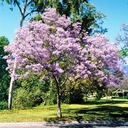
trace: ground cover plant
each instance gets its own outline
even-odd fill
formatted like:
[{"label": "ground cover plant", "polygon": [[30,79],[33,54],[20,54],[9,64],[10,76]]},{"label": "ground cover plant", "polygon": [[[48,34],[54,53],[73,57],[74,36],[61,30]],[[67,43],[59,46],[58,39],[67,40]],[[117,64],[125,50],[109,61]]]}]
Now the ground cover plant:
[{"label": "ground cover plant", "polygon": [[32,109],[20,110],[10,110],[12,111],[6,110],[1,110],[0,113],[0,122],[37,122],[42,122],[46,121],[49,122],[68,121],[76,121],[80,122],[82,121],[86,121],[91,120],[89,121],[106,120],[126,120],[128,119],[127,114],[128,116],[128,101],[120,100],[101,100],[99,101],[89,101],[85,104],[63,104],[62,106],[63,118],[58,118],[56,115],[56,105],[46,106],[39,106]]}]

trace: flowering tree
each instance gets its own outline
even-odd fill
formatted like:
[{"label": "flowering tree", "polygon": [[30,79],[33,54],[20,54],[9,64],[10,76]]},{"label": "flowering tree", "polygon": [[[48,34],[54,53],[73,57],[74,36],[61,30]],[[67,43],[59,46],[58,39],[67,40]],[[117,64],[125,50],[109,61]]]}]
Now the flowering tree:
[{"label": "flowering tree", "polygon": [[128,24],[125,23],[123,24],[122,25],[121,31],[122,29],[122,34],[118,35],[116,39],[121,45],[122,49],[121,50],[121,54],[124,58],[125,57],[128,55]]},{"label": "flowering tree", "polygon": [[[88,78],[93,81],[97,81],[97,83],[108,85],[111,82],[120,82],[118,77],[122,75],[118,62],[120,58],[116,44],[110,44],[105,36],[96,33],[94,37],[89,36],[85,33],[81,31],[81,23],[71,23],[70,18],[64,16],[60,16],[56,13],[56,9],[52,8],[48,8],[42,17],[44,21],[38,21],[28,22],[27,25],[21,28],[17,32],[17,36],[14,41],[14,42],[5,47],[5,51],[11,53],[6,57],[8,64],[8,68],[12,74],[16,78],[14,79],[27,77],[32,72],[36,74],[40,77],[40,80],[45,80],[51,78],[54,82],[56,86],[57,95],[58,117],[62,117],[61,108],[61,102],[60,102],[62,90],[64,87],[67,80],[72,80],[73,77],[75,80]],[[15,74],[11,72],[13,71],[14,60],[16,60],[17,65],[15,68]]]}]

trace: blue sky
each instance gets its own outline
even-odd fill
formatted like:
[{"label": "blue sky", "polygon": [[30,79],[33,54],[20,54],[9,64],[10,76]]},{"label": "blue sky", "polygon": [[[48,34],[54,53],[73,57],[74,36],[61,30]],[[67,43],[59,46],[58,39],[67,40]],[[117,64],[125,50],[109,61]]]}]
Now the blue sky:
[{"label": "blue sky", "polygon": [[108,35],[107,36],[110,40],[111,41],[115,41],[115,37],[117,36],[117,33],[120,33],[120,30],[122,23],[128,23],[128,0],[90,0],[90,2],[96,6],[97,10],[102,12],[103,13],[107,15],[106,20],[105,18],[103,26],[107,28],[108,28],[108,32],[104,35]]},{"label": "blue sky", "polygon": [[[97,10],[97,11],[101,11],[103,13],[107,15],[106,19],[104,19],[104,24],[102,25],[106,28],[108,28],[108,32],[105,35],[109,38],[111,42],[115,41],[116,34],[120,32],[121,24],[124,23],[128,23],[128,13],[127,15],[128,9],[128,0],[90,0],[90,4],[91,3],[96,6]],[[15,7],[13,11],[10,10],[8,5],[4,4],[3,6],[0,6],[0,36],[4,36],[8,38],[10,42],[14,39],[15,35],[15,31],[19,26],[20,15],[18,10]]]},{"label": "blue sky", "polygon": [[1,4],[0,7],[0,36],[4,36],[9,39],[10,42],[14,39],[15,35],[15,29],[17,29],[19,27],[20,15],[18,11],[19,10],[14,9],[14,11],[12,11],[10,10],[8,5],[4,4],[3,7]]}]

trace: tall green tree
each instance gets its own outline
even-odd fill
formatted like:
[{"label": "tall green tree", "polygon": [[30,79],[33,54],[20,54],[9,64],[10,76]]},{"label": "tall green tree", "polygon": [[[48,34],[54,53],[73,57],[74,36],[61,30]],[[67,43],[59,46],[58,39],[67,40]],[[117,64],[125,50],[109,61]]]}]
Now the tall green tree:
[{"label": "tall green tree", "polygon": [[3,56],[7,55],[6,54],[6,52],[4,52],[4,46],[8,45],[9,43],[8,39],[6,37],[2,36],[0,38],[0,101],[4,101],[7,100],[8,93],[7,92],[9,85],[9,83],[10,79],[8,71],[6,70],[7,64],[5,59],[3,59]]},{"label": "tall green tree", "polygon": [[56,8],[59,14],[61,15],[66,14],[64,15],[69,16],[71,17],[73,22],[80,21],[78,22],[82,22],[82,28],[88,32],[89,34],[94,32],[97,31],[103,33],[107,31],[106,27],[104,30],[102,27],[103,20],[101,19],[105,18],[105,15],[102,13],[97,11],[95,6],[90,3],[89,4],[89,0],[3,0],[6,1],[10,6],[11,4],[11,9],[17,6],[21,15],[20,26],[24,25],[23,24],[23,22],[28,16],[32,16],[32,14],[36,12],[37,13],[43,13],[45,9],[45,8],[52,7]]},{"label": "tall green tree", "polygon": [[6,2],[10,5],[11,5],[10,9],[13,10],[14,7],[18,7],[21,17],[20,22],[20,27],[24,26],[23,25],[24,20],[29,16],[31,16],[33,13],[38,12],[43,12],[44,9],[43,0],[2,0]]},{"label": "tall green tree", "polygon": [[56,4],[52,5],[57,8],[58,11],[61,15],[66,14],[64,15],[69,16],[71,17],[73,22],[74,22],[78,21],[82,23],[82,29],[86,30],[89,34],[90,34],[96,31],[103,33],[107,31],[107,29],[103,29],[101,26],[102,22],[103,23],[102,19],[106,17],[105,16],[103,13],[97,11],[95,6],[90,3],[89,4],[89,0],[62,0],[62,2],[58,2],[56,6]]},{"label": "tall green tree", "polygon": [[95,32],[99,32],[103,33],[107,32],[107,29],[106,28],[102,28],[103,20],[106,16],[102,13],[97,11],[95,6],[90,3],[89,4],[89,0],[42,0],[43,6],[44,6],[43,8],[49,7],[53,7],[57,9],[58,13],[61,15],[65,14],[66,16],[71,17],[72,21],[72,22],[76,22],[78,21],[82,23],[82,29],[89,33],[90,34],[94,33]]}]

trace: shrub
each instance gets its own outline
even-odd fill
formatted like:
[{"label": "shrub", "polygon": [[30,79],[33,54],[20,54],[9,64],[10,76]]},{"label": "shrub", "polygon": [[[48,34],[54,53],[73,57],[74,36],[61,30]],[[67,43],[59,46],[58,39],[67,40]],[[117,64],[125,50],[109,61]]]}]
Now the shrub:
[{"label": "shrub", "polygon": [[41,90],[38,89],[40,88],[34,87],[32,88],[30,89],[32,90],[30,90],[23,88],[16,89],[14,93],[13,106],[14,108],[18,108],[22,109],[34,107],[42,103],[43,101],[42,93]]},{"label": "shrub", "polygon": [[1,102],[0,103],[0,110],[3,110],[8,108],[8,103],[4,101],[3,101]]}]

